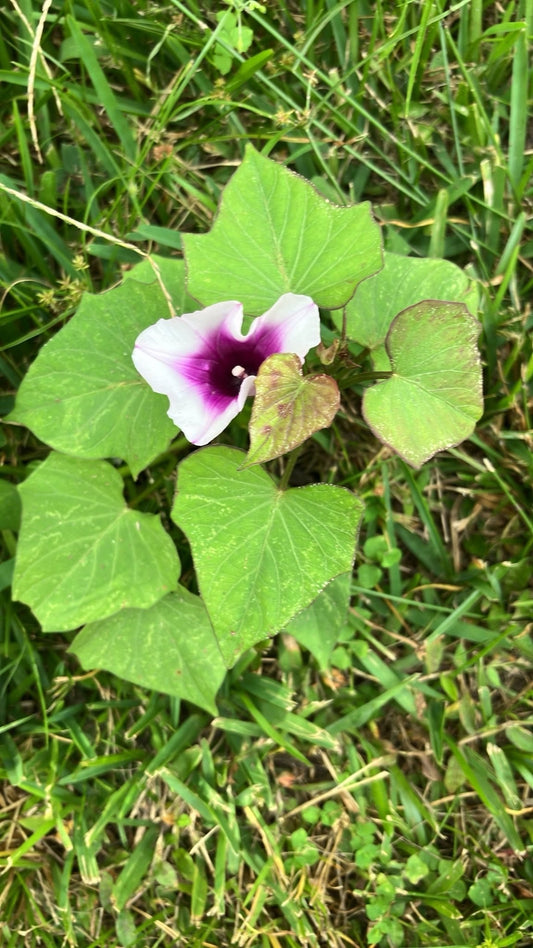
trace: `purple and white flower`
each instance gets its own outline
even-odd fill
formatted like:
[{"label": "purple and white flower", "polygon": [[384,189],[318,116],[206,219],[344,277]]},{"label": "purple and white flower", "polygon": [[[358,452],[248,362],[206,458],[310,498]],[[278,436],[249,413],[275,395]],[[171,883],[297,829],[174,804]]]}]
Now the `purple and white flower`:
[{"label": "purple and white flower", "polygon": [[320,322],[318,308],[310,297],[288,293],[282,296],[267,312],[253,320],[247,336],[242,334],[243,308],[241,303],[233,301],[219,302],[199,311],[159,321],[141,332],[136,341],[132,358],[137,369],[155,392],[167,395],[170,403],[168,415],[193,444],[203,445],[216,438],[241,410],[248,396],[255,394],[255,379],[260,366],[267,357],[275,353],[295,353],[302,361],[310,348],[320,343]]}]

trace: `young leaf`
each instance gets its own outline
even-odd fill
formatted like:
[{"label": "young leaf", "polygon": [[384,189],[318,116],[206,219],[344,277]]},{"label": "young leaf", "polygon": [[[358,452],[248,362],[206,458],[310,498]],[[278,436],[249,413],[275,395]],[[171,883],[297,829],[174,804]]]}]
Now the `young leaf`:
[{"label": "young leaf", "polygon": [[386,339],[386,347],[393,371],[392,377],[367,389],[363,398],[363,416],[376,435],[416,468],[440,450],[458,444],[472,433],[483,409],[480,359],[476,344],[479,326],[464,304],[426,300],[404,310],[393,322]]},{"label": "young leaf", "polygon": [[330,425],[339,407],[340,395],[336,382],[332,377],[325,375],[302,376],[300,358],[296,355],[284,353],[271,355],[261,365],[255,383],[256,392],[250,422],[250,446],[245,466],[270,460],[286,453],[301,444],[315,432]]},{"label": "young leaf", "polygon": [[[164,397],[153,392],[135,369],[131,356],[137,334],[158,319],[170,315],[169,304],[154,273],[150,285],[131,278],[109,291],[97,296],[85,294],[75,316],[43,348],[21,384],[15,407],[8,420],[27,425],[40,439],[58,450],[77,457],[92,459],[118,457],[126,460],[134,477],[167,447],[177,430],[166,414],[167,403]],[[173,290],[178,279],[184,280],[183,263],[172,261],[180,276],[173,278]],[[146,265],[142,265],[142,280],[147,278]]]},{"label": "young leaf", "polygon": [[256,467],[239,470],[245,455],[237,450],[221,446],[202,449],[188,456],[179,466],[177,494],[172,516],[190,540],[200,589],[225,661],[231,667],[243,650],[284,627],[290,619],[310,603],[331,579],[352,569],[356,535],[362,512],[362,503],[346,489],[323,484],[281,491],[263,469]]},{"label": "young leaf", "polygon": [[343,306],[350,298],[359,283],[382,266],[381,236],[379,228],[372,218],[369,203],[338,208],[321,197],[312,185],[280,164],[264,157],[248,144],[244,160],[225,189],[215,222],[210,232],[203,235],[189,234],[183,235],[190,293],[205,305],[227,299],[239,300],[249,316],[265,312],[283,293],[292,292],[311,296],[318,306],[333,309]]},{"label": "young leaf", "polygon": [[[347,337],[372,350],[383,344],[392,322],[399,312],[423,300],[441,300],[464,303],[472,313],[476,316],[479,296],[477,287],[459,267],[449,261],[437,259],[420,259],[385,252],[383,269],[360,285],[346,307]],[[343,322],[337,313],[333,313],[333,319],[340,329]]]},{"label": "young leaf", "polygon": [[122,480],[117,471],[105,462],[86,461],[52,453],[19,488],[24,506],[13,585],[13,597],[29,604],[45,631],[62,631],[76,628],[84,623],[105,618],[123,608],[147,608],[176,587],[180,566],[176,549],[157,516],[128,509],[122,497]]},{"label": "young leaf", "polygon": [[177,589],[147,609],[125,609],[106,619],[87,625],[75,638],[70,649],[85,668],[103,668],[129,681],[190,701],[213,714],[217,713],[215,695],[225,675],[225,666],[203,602],[182,587]]}]

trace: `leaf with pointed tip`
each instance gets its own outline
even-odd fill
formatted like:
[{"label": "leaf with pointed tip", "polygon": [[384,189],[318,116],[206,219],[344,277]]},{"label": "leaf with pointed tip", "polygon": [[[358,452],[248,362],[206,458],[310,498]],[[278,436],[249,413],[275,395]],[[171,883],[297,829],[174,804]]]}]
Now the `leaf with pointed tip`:
[{"label": "leaf with pointed tip", "polygon": [[105,618],[123,608],[133,607],[147,608],[176,586],[180,568],[176,549],[157,516],[132,510],[125,505],[122,493],[123,482],[118,472],[105,461],[87,461],[53,453],[18,487],[22,498],[23,512],[13,584],[13,597],[30,605],[44,631],[61,631],[73,629],[87,622]]},{"label": "leaf with pointed tip", "polygon": [[259,466],[240,470],[245,454],[235,449],[219,446],[202,449],[188,456],[179,466],[177,492],[172,517],[189,538],[200,589],[225,661],[230,668],[245,649],[282,629],[292,617],[311,603],[330,580],[352,569],[358,527],[362,513],[362,504],[352,493],[340,487],[319,484],[283,491],[278,489],[271,477]]},{"label": "leaf with pointed tip", "polygon": [[392,377],[367,389],[363,398],[363,415],[376,436],[416,468],[439,451],[459,443],[471,434],[483,411],[481,369],[477,343],[479,325],[464,304],[438,301],[423,301],[404,310],[393,322],[386,339],[386,346],[393,372]]},{"label": "leaf with pointed tip", "polygon": [[[146,263],[139,265],[122,284],[100,295],[85,294],[75,315],[42,349],[24,379],[18,393],[15,407],[7,420],[26,425],[43,441],[58,450],[73,456],[90,459],[117,457],[126,459],[134,477],[166,448],[176,433],[176,427],[167,415],[167,398],[153,392],[134,367],[131,356],[137,335],[145,328],[158,320],[171,314],[170,293],[174,307],[185,301],[183,262],[155,258],[163,283],[166,276],[171,291],[165,294],[155,276]],[[135,279],[136,270],[140,279]]]},{"label": "leaf with pointed tip", "polygon": [[[479,294],[476,284],[455,264],[441,259],[421,259],[385,252],[383,269],[360,285],[346,307],[347,337],[372,350],[382,345],[393,320],[400,311],[424,300],[439,300],[464,303],[475,316],[477,310]],[[343,321],[335,312],[332,317],[340,330]]]},{"label": "leaf with pointed tip", "polygon": [[215,695],[223,680],[226,669],[204,605],[200,597],[193,595],[181,586],[147,609],[125,609],[106,619],[88,625],[78,633],[70,648],[85,668],[103,668],[120,677],[146,687],[190,701],[213,714],[217,713]]},{"label": "leaf with pointed tip", "polygon": [[310,295],[318,306],[332,309],[342,306],[349,300],[358,284],[382,266],[381,234],[367,203],[345,207],[334,206],[322,197],[310,183],[276,162],[265,157],[248,144],[243,162],[225,188],[215,223],[208,235],[183,234],[183,243],[187,266],[189,292],[205,306],[226,299],[240,300],[247,315],[258,315],[270,308],[282,294],[289,292]]},{"label": "leaf with pointed tip", "polygon": [[337,384],[331,376],[323,375],[302,376],[300,359],[297,355],[285,353],[271,355],[261,365],[255,383],[256,391],[249,428],[251,443],[244,466],[268,461],[290,451],[302,443],[315,432],[329,426],[332,422],[339,407],[340,396]]}]

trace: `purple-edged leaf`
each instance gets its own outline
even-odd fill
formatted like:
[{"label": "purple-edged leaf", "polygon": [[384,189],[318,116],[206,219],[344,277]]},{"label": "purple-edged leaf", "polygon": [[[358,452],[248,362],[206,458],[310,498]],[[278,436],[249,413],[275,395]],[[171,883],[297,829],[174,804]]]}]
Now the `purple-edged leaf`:
[{"label": "purple-edged leaf", "polygon": [[76,637],[70,648],[85,668],[103,668],[124,679],[190,701],[211,713],[216,714],[215,695],[225,675],[225,666],[210,622],[202,600],[179,586],[177,591],[169,594],[148,609],[125,609],[107,619],[87,625]]},{"label": "purple-edged leaf", "polygon": [[275,354],[266,359],[260,367],[255,383],[256,391],[249,428],[251,445],[244,466],[267,461],[286,453],[302,443],[315,432],[329,426],[332,422],[339,407],[340,396],[337,384],[332,377],[325,375],[314,375],[302,376],[300,359],[294,354]]},{"label": "purple-edged leaf", "polygon": [[381,235],[367,203],[345,207],[334,206],[320,196],[312,185],[277,162],[266,158],[248,144],[243,162],[224,190],[217,218],[210,232],[204,235],[183,234],[189,290],[204,306],[225,299],[240,300],[247,315],[257,315],[268,309],[283,293],[290,292],[311,296],[318,306],[332,309],[342,306],[349,300],[358,284],[382,266]]},{"label": "purple-edged leaf", "polygon": [[110,464],[100,461],[87,461],[52,453],[19,487],[23,509],[13,585],[13,597],[30,605],[44,631],[62,631],[76,628],[87,622],[102,619],[124,608],[132,607],[143,608],[149,607],[177,585],[180,563],[173,543],[157,516],[129,509],[124,502],[122,477]]},{"label": "purple-edged leaf", "polygon": [[394,376],[367,389],[363,399],[363,415],[375,434],[416,468],[437,452],[459,443],[471,434],[483,410],[481,369],[477,343],[479,325],[464,304],[435,301],[424,301],[408,308],[395,318],[387,336],[386,345]]},{"label": "purple-edged leaf", "polygon": [[245,453],[221,446],[202,449],[188,456],[179,466],[177,492],[172,517],[189,538],[200,590],[225,661],[230,667],[245,649],[285,627],[292,617],[307,606],[334,577],[352,570],[356,537],[363,505],[351,492],[339,487],[323,484],[282,491],[261,467],[241,468]]}]

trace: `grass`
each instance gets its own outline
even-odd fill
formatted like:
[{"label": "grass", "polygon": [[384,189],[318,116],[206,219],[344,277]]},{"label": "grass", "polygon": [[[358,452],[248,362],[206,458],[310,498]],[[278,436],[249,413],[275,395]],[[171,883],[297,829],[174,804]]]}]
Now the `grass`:
[{"label": "grass", "polygon": [[[481,345],[485,369],[486,412],[474,437],[414,472],[359,427],[357,442],[343,421],[309,460],[309,469],[358,490],[367,504],[349,618],[339,629],[327,670],[304,646],[285,636],[245,655],[223,683],[217,720],[102,673],[83,674],[68,651],[68,636],[43,636],[28,609],[8,598],[18,521],[16,486],[46,450],[25,430],[4,426],[0,468],[2,638],[0,648],[0,940],[9,948],[44,946],[351,946],[530,946],[533,935],[532,807],[533,803],[532,660],[532,334],[531,146],[526,119],[532,94],[527,56],[533,21],[532,0],[508,4],[343,2],[328,0],[230,5],[252,37],[248,49],[232,50],[216,4],[89,1],[85,4],[9,0],[0,14],[0,236],[2,413],[8,413],[17,386],[40,348],[74,311],[84,290],[103,291],[145,252],[179,253],[179,231],[208,229],[223,187],[251,141],[307,178],[335,201],[372,200],[389,250],[449,258],[477,275],[484,287]],[[168,505],[173,465],[167,457],[156,474],[164,488],[144,503]]]}]

